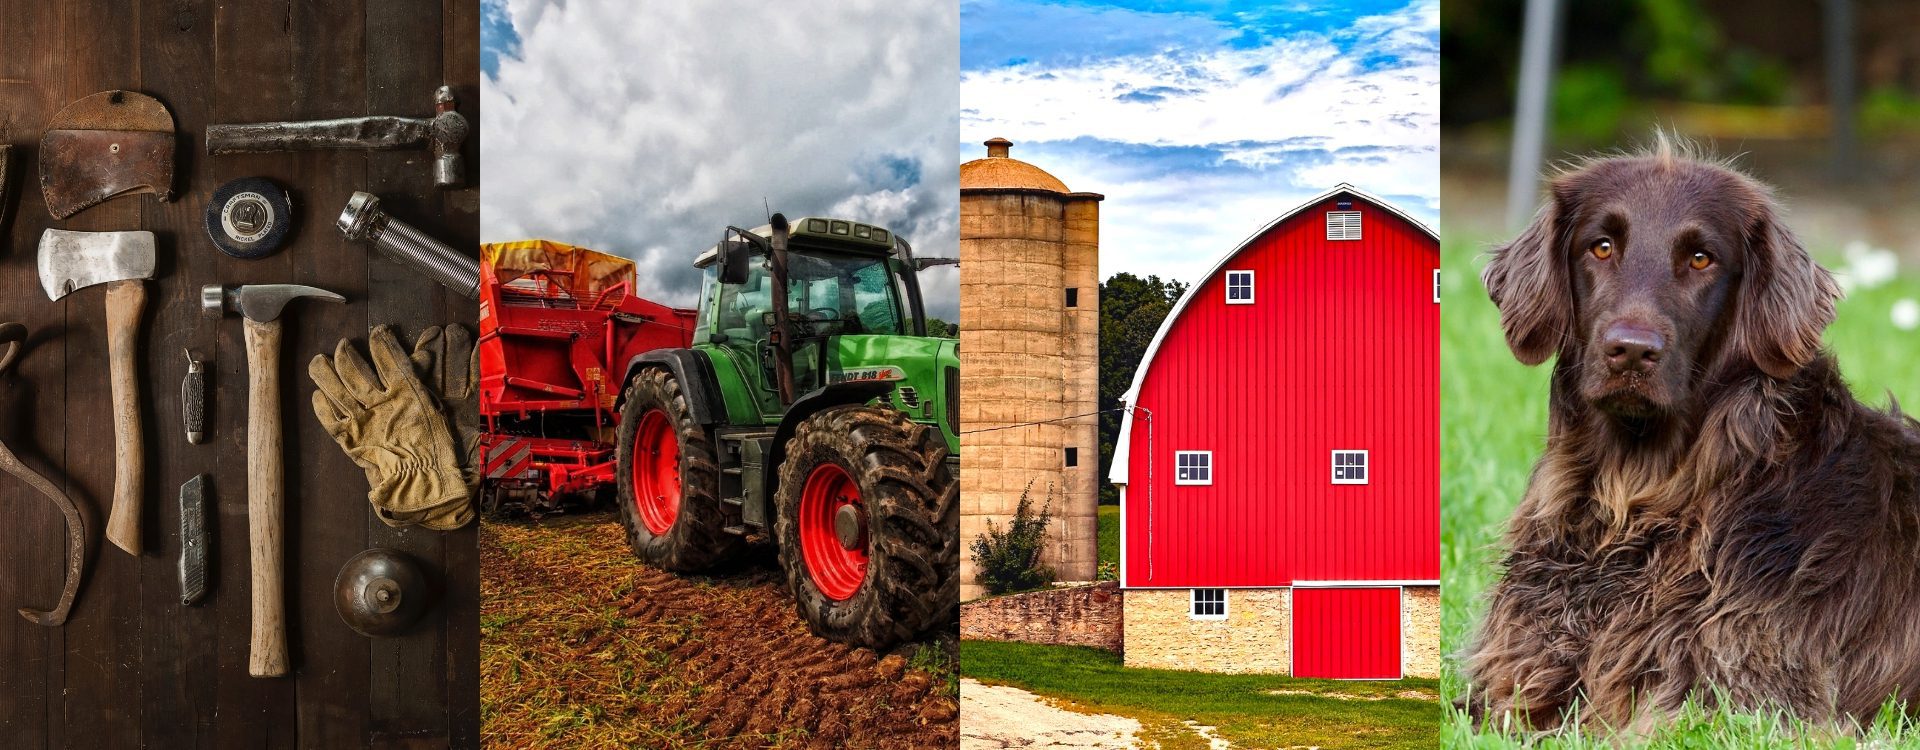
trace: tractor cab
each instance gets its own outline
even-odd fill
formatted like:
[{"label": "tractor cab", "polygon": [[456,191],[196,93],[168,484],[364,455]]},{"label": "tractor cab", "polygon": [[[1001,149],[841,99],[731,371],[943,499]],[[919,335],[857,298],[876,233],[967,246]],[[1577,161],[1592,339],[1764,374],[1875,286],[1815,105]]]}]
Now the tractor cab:
[{"label": "tractor cab", "polygon": [[[695,334],[696,347],[725,360],[752,398],[760,423],[777,422],[796,398],[851,379],[901,381],[918,421],[938,421],[923,405],[918,392],[937,385],[936,360],[955,357],[950,339],[926,338],[923,307],[910,245],[884,228],[840,219],[808,217],[785,224],[785,236],[772,224],[750,230],[729,227],[723,240],[695,259],[706,276]],[[783,393],[782,369],[789,370],[790,390]],[[773,249],[784,238],[783,254]]]}]

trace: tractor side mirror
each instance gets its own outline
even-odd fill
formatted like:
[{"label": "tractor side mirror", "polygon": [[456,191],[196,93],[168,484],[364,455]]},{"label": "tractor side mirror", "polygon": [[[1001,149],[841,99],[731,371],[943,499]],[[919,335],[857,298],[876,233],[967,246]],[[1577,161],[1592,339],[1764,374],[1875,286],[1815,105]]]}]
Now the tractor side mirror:
[{"label": "tractor side mirror", "polygon": [[750,272],[751,246],[746,240],[729,237],[720,244],[718,258],[720,283],[733,285],[746,283]]}]

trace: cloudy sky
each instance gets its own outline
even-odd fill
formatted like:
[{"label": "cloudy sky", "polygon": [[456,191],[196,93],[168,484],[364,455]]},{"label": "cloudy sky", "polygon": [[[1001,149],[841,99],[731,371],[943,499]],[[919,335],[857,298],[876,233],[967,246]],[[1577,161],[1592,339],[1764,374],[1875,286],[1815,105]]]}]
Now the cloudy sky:
[{"label": "cloudy sky", "polygon": [[982,141],[995,136],[1014,140],[1013,156],[1042,166],[1076,190],[1102,193],[1102,277],[1121,271],[1194,281],[1216,259],[1284,211],[1340,182],[1353,183],[1438,228],[1438,0],[1363,0],[1342,3],[1120,2],[1110,3],[1028,0],[961,0],[961,160],[983,157]]},{"label": "cloudy sky", "polygon": [[[696,252],[719,240],[726,225],[756,227],[766,221],[766,205],[791,217],[828,214],[884,225],[907,238],[920,256],[957,257],[957,183],[958,31],[955,7],[949,3],[876,0],[788,3],[725,0],[628,2],[621,0],[482,0],[482,240],[487,242],[539,237],[590,247],[637,259],[641,294],[674,304],[693,305],[700,280],[690,264]],[[951,320],[957,316],[957,279],[951,266],[930,270],[923,278],[929,314]]]}]

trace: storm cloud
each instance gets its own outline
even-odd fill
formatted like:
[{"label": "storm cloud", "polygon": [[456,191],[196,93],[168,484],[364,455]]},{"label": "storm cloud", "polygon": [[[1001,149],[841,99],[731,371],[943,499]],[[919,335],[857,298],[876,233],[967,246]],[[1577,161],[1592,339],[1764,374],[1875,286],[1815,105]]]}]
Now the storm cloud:
[{"label": "storm cloud", "polygon": [[[910,240],[919,256],[957,257],[957,197],[958,17],[951,4],[872,1],[778,4],[725,0],[691,3],[485,0],[482,44],[489,68],[482,79],[482,241],[545,238],[627,256],[638,261],[640,294],[673,304],[693,305],[700,280],[690,261],[728,226],[764,225],[769,209],[793,216],[829,214],[883,225]],[[930,315],[956,318],[958,285],[951,266],[924,276]]]}]

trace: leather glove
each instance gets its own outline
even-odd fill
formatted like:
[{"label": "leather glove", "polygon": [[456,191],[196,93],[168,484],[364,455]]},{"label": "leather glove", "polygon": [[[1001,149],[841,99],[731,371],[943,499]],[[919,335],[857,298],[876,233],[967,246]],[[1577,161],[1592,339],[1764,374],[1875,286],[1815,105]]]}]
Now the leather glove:
[{"label": "leather glove", "polygon": [[431,393],[414,372],[412,364],[389,326],[375,327],[367,343],[375,366],[373,372],[347,339],[340,340],[332,358],[317,354],[309,363],[308,372],[317,387],[312,399],[315,416],[341,447],[366,473],[370,487],[368,498],[383,521],[394,527],[417,523],[440,531],[458,528],[472,518],[470,496],[462,475],[448,426]]},{"label": "leather glove", "polygon": [[478,477],[476,466],[481,438],[481,425],[476,394],[477,358],[472,334],[462,326],[450,323],[443,328],[438,326],[425,329],[419,334],[410,358],[416,373],[437,398],[452,431],[456,451],[469,491],[476,490]]}]

